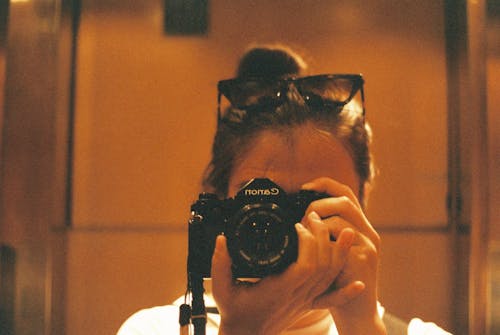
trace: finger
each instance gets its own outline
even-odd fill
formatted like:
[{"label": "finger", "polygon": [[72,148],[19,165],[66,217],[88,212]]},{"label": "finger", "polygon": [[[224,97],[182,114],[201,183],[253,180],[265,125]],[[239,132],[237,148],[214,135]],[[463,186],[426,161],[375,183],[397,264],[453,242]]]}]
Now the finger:
[{"label": "finger", "polygon": [[355,245],[359,245],[365,239],[361,239],[362,234],[360,233],[358,228],[350,223],[339,216],[333,216],[323,220],[324,224],[327,226],[329,233],[333,240],[339,242],[339,238],[343,231],[347,229],[352,231],[353,239]]},{"label": "finger", "polygon": [[288,280],[295,281],[297,287],[307,280],[307,274],[316,266],[317,248],[315,244],[314,237],[310,231],[304,227],[300,222],[295,225],[298,237],[298,254],[296,262],[292,263],[283,274]]},{"label": "finger", "polygon": [[[330,216],[321,220],[322,222],[327,228],[329,233],[329,238],[330,242],[337,240],[343,229],[350,228],[357,232],[358,228],[351,224],[339,216]],[[310,230],[308,222],[308,215],[302,219],[302,223],[306,228]]]},{"label": "finger", "polygon": [[[330,205],[338,205],[343,202],[340,208],[345,215],[345,219],[355,224],[362,233],[367,235],[368,237],[378,248],[380,244],[380,237],[373,227],[366,218],[364,214],[361,206],[357,197],[349,187],[330,178],[325,177],[321,177],[303,185],[302,184],[302,189],[311,190],[329,194],[337,198],[336,203],[330,203]],[[311,204],[306,212],[314,210],[323,218],[334,215],[343,215],[340,213],[334,213],[328,212],[328,207],[327,202],[322,202],[322,200],[336,199],[334,198],[327,198],[310,203]],[[322,212],[325,208],[320,203],[326,205],[326,212]],[[322,207],[322,210],[314,206]],[[352,215],[346,214],[351,213]]]},{"label": "finger", "polygon": [[330,233],[327,225],[323,223],[320,217],[317,213],[313,211],[307,216],[307,220],[309,228],[311,232],[315,238],[317,243],[317,264],[318,268],[327,269],[331,261],[331,255],[330,248],[331,250],[330,239]]},{"label": "finger", "polygon": [[355,281],[341,288],[335,289],[333,291],[327,292],[316,298],[313,303],[313,308],[318,309],[337,307],[344,305],[349,302],[356,298],[364,291],[366,286],[363,282],[359,281]]},{"label": "finger", "polygon": [[344,196],[338,197],[332,197],[320,199],[312,202],[310,204],[306,210],[305,215],[307,215],[313,211],[317,213],[321,218],[326,218],[332,216],[342,216],[344,219],[360,226],[360,230],[364,226],[368,226],[363,213],[349,198]]},{"label": "finger", "polygon": [[328,228],[330,236],[332,237],[334,241],[337,241],[342,231],[347,228],[351,228],[354,231],[358,231],[357,227],[356,227],[345,220],[342,217],[338,216],[332,216],[323,220],[323,221]]},{"label": "finger", "polygon": [[338,257],[340,259],[346,259],[351,247],[352,246],[356,236],[356,234],[354,230],[350,228],[344,228],[340,233],[337,238],[336,242],[334,244],[334,257]]},{"label": "finger", "polygon": [[296,225],[296,229],[298,236],[298,252],[297,263],[303,265],[310,264],[311,260],[314,260],[317,253],[316,247],[314,242],[314,237],[310,231],[305,228],[302,224],[298,223]]},{"label": "finger", "polygon": [[336,279],[344,268],[348,260],[351,248],[355,239],[356,234],[353,229],[348,228],[343,230],[340,234],[336,242],[330,242],[330,249],[331,261],[327,273],[323,274],[326,281],[326,285],[320,293],[324,293],[327,288],[331,286]]},{"label": "finger", "polygon": [[366,218],[362,210],[354,204],[352,202],[349,198],[343,196],[341,197],[334,197],[317,200],[311,203],[306,210],[305,216],[306,215],[313,211],[323,218],[328,218],[337,216],[352,224],[355,228],[368,237],[374,244],[379,245],[379,241],[380,237],[376,231]]},{"label": "finger", "polygon": [[322,193],[326,193],[335,197],[346,196],[354,203],[361,208],[358,198],[351,188],[346,185],[336,181],[330,178],[325,177],[321,177],[302,185],[301,189],[308,190],[313,190]]},{"label": "finger", "polygon": [[[380,251],[380,246],[375,244],[372,240],[365,235],[358,232],[352,225],[338,217],[322,220],[328,227],[331,235],[335,237],[336,242],[333,243],[335,249],[333,256],[341,257],[340,260],[333,258],[333,263],[343,260],[343,257],[347,257],[346,253],[354,249],[350,247],[356,246],[357,252],[363,251],[363,253],[368,253],[374,257],[378,258],[378,255]],[[332,219],[334,219],[335,223],[331,224]]]},{"label": "finger", "polygon": [[227,250],[226,239],[224,235],[219,235],[216,239],[216,243],[214,253],[212,259],[211,275],[212,279],[212,286],[213,292],[215,297],[221,297],[223,300],[225,296],[229,295],[233,288],[233,280],[231,266],[232,262]]},{"label": "finger", "polygon": [[313,273],[310,274],[310,284],[312,285],[308,290],[307,296],[311,299],[324,292],[333,281],[340,270],[340,266],[337,273],[332,273],[332,254],[333,246],[330,240],[330,234],[327,226],[321,220],[317,213],[311,212],[307,218],[311,232],[315,238],[317,247],[316,266]]}]

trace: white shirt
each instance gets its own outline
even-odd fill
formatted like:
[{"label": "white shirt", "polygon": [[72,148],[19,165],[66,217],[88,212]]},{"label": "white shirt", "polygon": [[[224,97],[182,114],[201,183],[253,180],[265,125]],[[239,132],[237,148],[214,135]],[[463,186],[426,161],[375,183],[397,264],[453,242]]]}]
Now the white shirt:
[{"label": "white shirt", "polygon": [[[116,335],[154,335],[179,334],[180,330],[179,325],[179,306],[184,299],[179,299],[172,305],[159,306],[138,311],[125,321]],[[287,331],[281,335],[338,335],[334,322],[331,316],[327,316],[318,322],[310,326],[300,329],[296,329],[292,331]],[[416,318],[411,320],[408,326],[408,335],[452,335],[443,330],[433,323],[423,321]],[[217,335],[221,317],[217,314],[207,313],[206,335]],[[379,304],[378,308],[379,314],[382,318],[385,309]],[[211,300],[208,296],[206,300]]]}]

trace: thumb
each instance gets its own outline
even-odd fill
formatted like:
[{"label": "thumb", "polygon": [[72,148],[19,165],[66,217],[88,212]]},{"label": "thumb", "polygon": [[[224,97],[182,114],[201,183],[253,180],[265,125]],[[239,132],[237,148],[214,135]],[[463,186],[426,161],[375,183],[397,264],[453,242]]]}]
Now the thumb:
[{"label": "thumb", "polygon": [[313,308],[319,309],[335,307],[339,307],[351,301],[359,296],[365,289],[365,284],[360,281],[354,281],[346,286],[335,290],[331,292],[327,292],[316,298],[313,304]]},{"label": "thumb", "polygon": [[212,287],[213,293],[215,298],[222,297],[230,292],[232,285],[233,280],[231,266],[232,262],[227,250],[226,237],[222,235],[218,235],[216,239],[216,243],[214,253],[212,259],[211,275],[212,277]]}]

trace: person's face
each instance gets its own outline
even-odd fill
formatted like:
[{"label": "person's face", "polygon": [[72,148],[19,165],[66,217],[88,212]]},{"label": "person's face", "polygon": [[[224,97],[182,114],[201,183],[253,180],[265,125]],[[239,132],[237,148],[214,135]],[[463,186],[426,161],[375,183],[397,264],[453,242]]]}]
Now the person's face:
[{"label": "person's face", "polygon": [[229,196],[233,197],[241,187],[254,178],[269,178],[280,186],[288,193],[297,192],[303,184],[319,177],[329,177],[350,187],[357,194],[359,187],[359,179],[355,171],[352,159],[348,152],[338,140],[327,134],[319,132],[309,124],[295,129],[291,136],[285,136],[276,132],[265,131],[255,138],[254,142],[249,151],[241,158],[233,171],[229,181]]}]

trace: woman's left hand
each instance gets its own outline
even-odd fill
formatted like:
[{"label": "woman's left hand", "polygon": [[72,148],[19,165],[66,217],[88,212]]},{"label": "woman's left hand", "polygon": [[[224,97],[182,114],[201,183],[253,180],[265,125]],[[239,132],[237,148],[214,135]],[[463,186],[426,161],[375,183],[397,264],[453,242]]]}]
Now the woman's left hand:
[{"label": "woman's left hand", "polygon": [[380,237],[366,217],[356,196],[349,187],[329,178],[319,178],[303,185],[303,189],[312,190],[329,194],[331,197],[318,200],[311,203],[305,213],[305,217],[312,211],[316,212],[327,225],[331,235],[336,238],[344,228],[350,228],[354,230],[355,236],[346,264],[332,286],[336,289],[340,289],[346,285],[355,281],[362,281],[365,285],[365,290],[356,298],[341,306],[334,306],[329,302],[330,295],[328,290],[318,301],[318,305],[329,309],[334,318],[340,334],[360,334],[364,333],[377,334],[384,334],[385,332],[383,324],[378,314],[377,303],[377,271],[380,253]]}]

